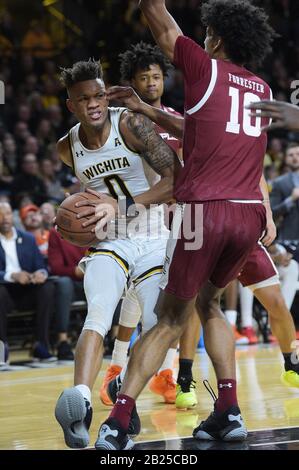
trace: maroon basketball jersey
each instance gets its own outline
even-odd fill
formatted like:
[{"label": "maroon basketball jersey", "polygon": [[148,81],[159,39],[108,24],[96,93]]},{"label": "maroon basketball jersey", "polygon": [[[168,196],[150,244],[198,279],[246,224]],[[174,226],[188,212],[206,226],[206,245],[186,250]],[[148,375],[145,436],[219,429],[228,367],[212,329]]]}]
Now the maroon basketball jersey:
[{"label": "maroon basketball jersey", "polygon": [[[180,140],[175,137],[171,135],[161,127],[156,124],[155,127],[156,132],[159,133],[163,140],[165,140],[168,145],[176,152],[182,147],[182,144]],[[182,115],[173,109],[174,108],[167,107],[162,104],[161,105],[161,109],[166,112],[175,115],[180,116]]]},{"label": "maroon basketball jersey", "polygon": [[253,118],[249,116],[250,111],[244,108],[248,103],[271,98],[271,90],[264,81],[247,70],[228,61],[211,59],[201,47],[189,38],[180,35],[176,41],[174,63],[183,72],[185,84],[185,128],[183,144],[184,165],[176,181],[175,196],[178,201],[198,201],[234,199],[251,200],[263,199],[259,187],[267,141],[266,132],[261,133],[261,127],[269,123],[269,119]]}]

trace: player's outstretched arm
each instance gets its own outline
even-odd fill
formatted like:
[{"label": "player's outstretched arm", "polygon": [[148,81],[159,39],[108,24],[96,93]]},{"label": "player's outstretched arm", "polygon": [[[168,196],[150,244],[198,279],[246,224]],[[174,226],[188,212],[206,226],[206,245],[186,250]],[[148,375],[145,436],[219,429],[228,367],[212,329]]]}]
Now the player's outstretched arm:
[{"label": "player's outstretched arm", "polygon": [[270,118],[274,120],[269,126],[267,126],[262,130],[273,130],[283,128],[293,131],[299,131],[299,110],[298,106],[289,103],[278,101],[263,100],[263,101],[252,103],[246,107],[251,110],[251,116],[257,117],[261,117]]},{"label": "player's outstretched arm", "polygon": [[175,44],[178,36],[183,34],[177,23],[168,11],[165,4],[165,0],[140,0],[139,6],[145,16],[156,42],[168,58],[173,62]]},{"label": "player's outstretched arm", "polygon": [[142,113],[172,135],[179,139],[183,139],[184,118],[180,116],[171,114],[159,108],[154,107],[142,101],[133,88],[128,86],[124,87],[118,86],[112,86],[107,91],[107,98],[110,100],[117,100],[122,102],[126,107],[135,112]]},{"label": "player's outstretched arm", "polygon": [[138,152],[142,158],[144,158],[152,169],[161,176],[161,180],[149,190],[142,194],[134,197],[134,202],[148,206],[151,204],[164,203],[170,202],[173,198],[174,171],[176,162],[178,162],[178,158],[176,154],[163,140],[155,131],[151,120],[142,114],[130,112],[124,113],[120,124],[120,128],[128,146]]}]

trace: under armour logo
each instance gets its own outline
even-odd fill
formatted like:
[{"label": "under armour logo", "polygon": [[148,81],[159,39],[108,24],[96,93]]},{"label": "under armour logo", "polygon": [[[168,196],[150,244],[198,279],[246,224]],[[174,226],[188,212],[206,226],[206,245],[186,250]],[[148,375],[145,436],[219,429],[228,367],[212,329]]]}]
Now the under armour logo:
[{"label": "under armour logo", "polygon": [[80,152],[76,152],[77,159],[78,158],[80,157],[78,156],[84,156],[84,154],[82,150]]},{"label": "under armour logo", "polygon": [[243,420],[241,415],[240,414],[236,415],[229,414],[228,417],[229,421],[231,422],[236,421],[241,425],[243,424]]},{"label": "under armour logo", "polygon": [[116,403],[119,403],[125,405],[127,401],[126,399],[117,399]]},{"label": "under armour logo", "polygon": [[220,389],[225,388],[232,388],[232,383],[228,383],[226,384],[219,384],[219,387]]},{"label": "under armour logo", "polygon": [[121,142],[120,142],[119,138],[115,138],[115,147],[120,146],[121,146]]},{"label": "under armour logo", "polygon": [[100,433],[101,437],[105,436],[108,433],[114,437],[117,437],[118,433],[118,432],[116,429],[115,431],[111,430],[109,426],[107,425],[102,425],[101,430],[100,428]]}]

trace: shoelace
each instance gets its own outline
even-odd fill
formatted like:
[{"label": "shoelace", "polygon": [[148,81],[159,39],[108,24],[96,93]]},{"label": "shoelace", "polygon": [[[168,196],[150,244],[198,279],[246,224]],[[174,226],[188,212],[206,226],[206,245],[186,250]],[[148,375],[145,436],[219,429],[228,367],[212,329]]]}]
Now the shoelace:
[{"label": "shoelace", "polygon": [[192,379],[190,382],[184,382],[177,384],[180,386],[181,390],[183,393],[187,393],[190,392],[190,389],[195,389],[196,387],[196,381]]},{"label": "shoelace", "polygon": [[215,404],[216,400],[217,402],[217,397],[212,387],[207,379],[206,378],[203,382],[204,385],[207,391],[208,391],[212,398]]}]

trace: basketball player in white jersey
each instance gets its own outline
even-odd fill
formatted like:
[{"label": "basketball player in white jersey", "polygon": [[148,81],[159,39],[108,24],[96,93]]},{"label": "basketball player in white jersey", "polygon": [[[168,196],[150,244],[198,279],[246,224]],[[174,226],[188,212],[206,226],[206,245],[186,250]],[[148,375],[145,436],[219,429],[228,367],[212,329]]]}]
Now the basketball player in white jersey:
[{"label": "basketball player in white jersey", "polygon": [[[168,203],[172,198],[174,166],[176,155],[155,131],[150,120],[142,115],[133,113],[123,108],[109,108],[100,62],[91,60],[74,64],[72,68],[63,70],[61,76],[68,93],[67,107],[79,121],[58,143],[58,152],[64,163],[73,167],[75,174],[86,188],[97,191],[99,199],[98,211],[101,204],[105,215],[112,210],[118,216],[118,198],[126,197],[125,215],[135,213],[134,203],[144,207],[136,218],[138,224],[129,223],[126,235],[119,238],[107,239],[90,248],[87,255],[81,262],[81,268],[85,272],[84,285],[88,306],[88,313],[76,349],[74,387],[65,389],[57,401],[55,416],[63,430],[66,443],[70,448],[85,448],[89,442],[89,428],[92,416],[91,391],[101,366],[103,351],[103,340],[111,325],[114,312],[129,279],[135,285],[136,293],[143,316],[145,332],[156,323],[154,309],[159,291],[159,283],[169,233],[164,224],[162,203]],[[146,178],[143,166],[143,159],[161,176],[161,180],[151,188]],[[137,422],[132,420],[132,434],[138,434],[140,427],[137,414]]]}]

